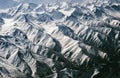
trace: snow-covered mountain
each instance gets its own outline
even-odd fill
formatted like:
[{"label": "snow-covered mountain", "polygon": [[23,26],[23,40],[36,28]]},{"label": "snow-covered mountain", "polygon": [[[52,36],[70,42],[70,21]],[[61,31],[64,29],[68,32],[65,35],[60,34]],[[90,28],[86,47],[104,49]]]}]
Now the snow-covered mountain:
[{"label": "snow-covered mountain", "polygon": [[46,4],[22,3],[15,7],[0,10],[0,78],[119,78],[120,76],[120,0],[86,0],[79,2],[76,0],[76,2],[57,2],[53,4]]}]

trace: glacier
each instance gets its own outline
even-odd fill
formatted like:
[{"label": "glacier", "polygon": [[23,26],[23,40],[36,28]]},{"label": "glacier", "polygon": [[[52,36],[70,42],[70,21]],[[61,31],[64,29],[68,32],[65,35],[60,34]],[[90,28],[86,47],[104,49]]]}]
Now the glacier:
[{"label": "glacier", "polygon": [[83,1],[75,0],[75,1],[71,0],[66,2],[58,2],[51,4],[44,4],[26,3],[22,3],[16,6],[4,9],[0,9],[0,78],[120,78],[120,0],[81,0]]}]

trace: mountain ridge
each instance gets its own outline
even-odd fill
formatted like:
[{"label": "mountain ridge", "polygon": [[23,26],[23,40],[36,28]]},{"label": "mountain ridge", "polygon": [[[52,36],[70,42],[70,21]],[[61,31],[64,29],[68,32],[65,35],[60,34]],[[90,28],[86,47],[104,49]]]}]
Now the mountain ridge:
[{"label": "mountain ridge", "polygon": [[[120,21],[119,12],[120,12],[119,8],[120,4],[118,3],[106,3],[106,1],[101,2],[97,0],[96,2],[93,1],[89,2],[77,3],[61,2],[63,3],[47,4],[48,5],[42,4],[24,3],[19,5],[16,7],[10,8],[4,11],[0,10],[0,47],[0,59],[5,61],[0,63],[1,67],[0,71],[1,75],[0,74],[1,78],[58,78],[97,78],[119,78],[120,76],[119,65],[120,67],[119,60],[120,62],[119,55],[119,31]],[[9,73],[11,69],[13,72]],[[10,68],[7,66],[11,66]],[[16,76],[15,71],[17,74]]]}]

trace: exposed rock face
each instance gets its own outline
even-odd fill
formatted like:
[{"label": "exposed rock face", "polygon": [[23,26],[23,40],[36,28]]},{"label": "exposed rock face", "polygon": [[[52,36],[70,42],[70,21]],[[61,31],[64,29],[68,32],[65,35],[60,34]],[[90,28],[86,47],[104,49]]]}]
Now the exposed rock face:
[{"label": "exposed rock face", "polygon": [[0,10],[0,78],[120,78],[120,7],[119,0],[112,3],[106,0],[102,2],[101,1],[83,2],[85,4],[79,3],[65,3],[67,2],[52,4],[54,5],[44,5],[40,4],[40,5],[29,3],[25,3],[13,8],[11,8],[4,10]]}]

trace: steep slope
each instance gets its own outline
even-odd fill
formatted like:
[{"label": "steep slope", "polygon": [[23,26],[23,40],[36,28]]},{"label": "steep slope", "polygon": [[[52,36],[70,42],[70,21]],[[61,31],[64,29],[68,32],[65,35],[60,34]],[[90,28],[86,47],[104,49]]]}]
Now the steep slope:
[{"label": "steep slope", "polygon": [[1,61],[0,62],[0,77],[3,78],[59,78],[120,78],[120,58],[119,60],[120,54],[120,49],[119,45],[120,41],[120,11],[119,6],[120,8],[119,0],[112,3],[111,0],[101,1],[95,0],[90,2],[87,0],[82,3],[76,3],[66,2],[58,3],[51,5],[47,5],[41,4],[39,5],[31,3],[27,3],[21,4],[15,7],[4,10],[0,10],[0,57]]}]

